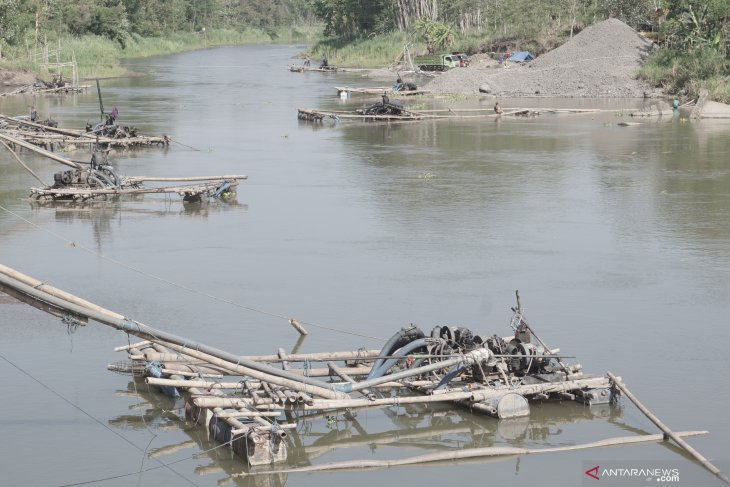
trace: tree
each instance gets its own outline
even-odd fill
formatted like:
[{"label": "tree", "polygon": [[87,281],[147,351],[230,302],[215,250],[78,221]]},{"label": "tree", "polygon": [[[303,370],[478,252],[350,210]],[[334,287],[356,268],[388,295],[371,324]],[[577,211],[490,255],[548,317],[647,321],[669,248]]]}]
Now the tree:
[{"label": "tree", "polygon": [[668,4],[667,16],[662,30],[666,36],[668,47],[681,50],[688,53],[696,49],[709,48],[714,49],[726,57],[730,54],[730,3],[726,0],[670,0]]},{"label": "tree", "polygon": [[391,0],[314,0],[312,6],[316,15],[325,22],[325,35],[339,37],[345,39],[352,39],[373,33],[382,32],[390,29],[393,25],[391,9],[392,5]]},{"label": "tree", "polygon": [[414,23],[413,28],[416,33],[425,43],[429,54],[435,54],[436,50],[443,50],[454,41],[454,32],[451,26],[445,23],[421,17]]}]

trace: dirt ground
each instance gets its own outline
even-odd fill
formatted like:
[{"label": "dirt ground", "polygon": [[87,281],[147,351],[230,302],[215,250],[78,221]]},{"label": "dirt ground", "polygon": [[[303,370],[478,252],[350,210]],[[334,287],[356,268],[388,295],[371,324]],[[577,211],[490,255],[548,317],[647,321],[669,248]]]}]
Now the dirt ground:
[{"label": "dirt ground", "polygon": [[30,72],[18,71],[12,71],[0,66],[0,85],[9,86],[22,86],[34,83],[36,80],[35,76]]}]

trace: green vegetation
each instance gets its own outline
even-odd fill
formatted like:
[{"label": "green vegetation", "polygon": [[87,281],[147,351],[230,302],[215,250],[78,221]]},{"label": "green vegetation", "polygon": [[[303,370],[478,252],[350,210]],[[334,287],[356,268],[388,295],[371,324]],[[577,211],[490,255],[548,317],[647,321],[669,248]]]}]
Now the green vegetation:
[{"label": "green vegetation", "polygon": [[404,44],[409,44],[412,55],[416,56],[435,51],[486,52],[501,52],[518,49],[540,54],[557,46],[585,27],[609,18],[617,18],[635,29],[650,32],[663,47],[647,63],[639,75],[671,92],[695,95],[700,88],[707,88],[715,99],[729,102],[728,89],[730,26],[730,2],[726,0],[516,0],[505,1],[483,0],[374,0],[367,2],[356,0],[312,0],[313,10],[325,24],[325,35],[330,37],[311,48],[310,55],[317,56],[326,53],[333,64],[368,66],[388,64],[401,52]]},{"label": "green vegetation", "polygon": [[416,20],[413,25],[413,31],[418,38],[422,39],[426,46],[427,53],[431,55],[435,54],[437,50],[442,50],[453,43],[455,35],[453,28],[449,24],[428,19],[423,17]]},{"label": "green vegetation", "polygon": [[0,53],[15,67],[39,69],[31,54],[45,45],[57,46],[59,39],[65,56],[75,53],[82,75],[109,76],[123,73],[117,59],[168,53],[211,46],[257,42],[317,42],[307,53],[315,59],[325,53],[332,64],[365,67],[389,65],[402,53],[404,45],[408,45],[412,56],[451,51],[471,53],[528,50],[538,54],[554,48],[585,27],[608,18],[618,18],[637,30],[649,30],[663,48],[649,59],[639,75],[673,93],[694,95],[702,88],[707,88],[717,100],[730,101],[727,74],[730,70],[730,0],[436,0],[223,0],[0,0]]},{"label": "green vegetation", "polygon": [[122,58],[150,56],[206,47],[248,43],[295,42],[311,42],[320,37],[322,29],[308,6],[308,0],[259,0],[252,2],[225,0],[0,0],[0,51],[5,64],[15,69],[28,69],[40,72],[39,53],[46,47],[51,50],[61,45],[61,61],[69,61],[73,53],[76,58],[81,76],[113,76],[125,73],[118,61]]},{"label": "green vegetation", "polygon": [[707,89],[713,99],[730,104],[730,13],[730,3],[726,0],[674,0],[669,2],[666,18],[661,27],[662,40],[665,47],[648,59],[640,73],[641,77],[671,93],[693,97],[697,96],[701,89]]},{"label": "green vegetation", "polygon": [[371,68],[386,66],[390,65],[403,49],[404,44],[408,40],[402,32],[391,32],[380,35],[350,40],[339,38],[327,38],[316,43],[308,52],[315,61],[324,54],[328,57],[330,64],[344,66],[353,66]]},{"label": "green vegetation", "polygon": [[651,18],[655,0],[557,0],[547,2],[543,0],[512,0],[508,1],[478,0],[377,0],[366,2],[355,0],[312,0],[312,9],[324,23],[326,38],[313,46],[309,53],[314,59],[326,53],[333,64],[367,67],[388,65],[402,50],[404,44],[409,44],[412,56],[451,51],[471,53],[482,52],[503,52],[509,50],[524,49],[539,54],[555,47],[586,26],[614,16],[637,28]]}]

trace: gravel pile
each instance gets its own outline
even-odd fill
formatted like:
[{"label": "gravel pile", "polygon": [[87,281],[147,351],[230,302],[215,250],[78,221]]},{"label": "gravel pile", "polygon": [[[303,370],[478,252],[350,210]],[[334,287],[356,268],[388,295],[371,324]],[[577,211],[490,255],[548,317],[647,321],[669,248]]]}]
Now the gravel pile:
[{"label": "gravel pile", "polygon": [[429,83],[425,88],[438,93],[471,93],[486,92],[501,96],[608,97],[642,97],[653,91],[644,81],[633,79],[651,48],[651,43],[643,39],[631,28],[617,19],[608,19],[585,29],[563,45],[526,64],[509,63],[509,68],[481,68],[474,66],[452,69]]}]

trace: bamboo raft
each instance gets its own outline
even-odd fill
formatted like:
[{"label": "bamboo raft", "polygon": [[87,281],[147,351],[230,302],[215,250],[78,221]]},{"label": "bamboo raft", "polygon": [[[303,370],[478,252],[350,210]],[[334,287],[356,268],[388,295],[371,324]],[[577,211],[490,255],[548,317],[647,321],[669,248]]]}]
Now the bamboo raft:
[{"label": "bamboo raft", "polygon": [[338,72],[345,72],[345,69],[333,66],[319,67],[321,66],[308,67],[301,65],[289,65],[288,69],[292,72],[300,72],[298,73],[307,72],[335,73]]},{"label": "bamboo raft", "polygon": [[[66,324],[84,325],[93,320],[143,340],[114,348],[127,355],[127,359],[107,365],[110,371],[142,377],[146,383],[173,397],[185,396],[185,418],[204,427],[216,441],[223,443],[253,466],[287,462],[289,431],[296,435],[297,423],[333,411],[441,403],[502,419],[529,416],[529,401],[574,401],[590,406],[612,407],[623,393],[662,430],[664,434],[611,438],[581,445],[529,449],[505,447],[462,448],[397,460],[356,460],[304,467],[240,473],[236,476],[407,465],[448,460],[532,454],[661,441],[671,438],[723,481],[730,481],[682,438],[707,432],[673,432],[650,413],[614,374],[595,377],[583,373],[580,364],[568,365],[558,349],[550,349],[525,319],[518,292],[510,326],[515,333],[507,337],[479,335],[464,327],[436,326],[428,336],[412,324],[395,333],[381,349],[315,353],[288,353],[282,348],[270,355],[241,356],[154,328],[39,281],[0,264],[0,291],[44,311],[62,317]],[[307,332],[294,320],[289,320],[302,334]]]},{"label": "bamboo raft", "polygon": [[506,111],[501,114],[495,114],[492,108],[488,109],[449,109],[409,110],[403,107],[391,104],[386,105],[398,107],[397,113],[378,113],[378,106],[383,104],[377,104],[370,107],[354,111],[326,110],[302,108],[297,108],[297,115],[299,120],[322,123],[327,118],[335,120],[396,121],[411,121],[457,119],[483,119],[496,118],[502,116],[535,116],[541,112],[528,109],[515,109]]},{"label": "bamboo raft", "polygon": [[340,97],[343,93],[348,97],[354,94],[377,95],[381,95],[384,93],[388,93],[389,95],[406,96],[416,95],[429,93],[429,91],[421,89],[411,90],[404,90],[394,91],[392,86],[384,86],[380,87],[357,88],[351,87],[334,87]]},{"label": "bamboo raft", "polygon": [[533,118],[544,113],[557,114],[575,114],[628,112],[632,114],[640,109],[608,110],[604,109],[552,108],[529,108],[525,107],[505,108],[501,114],[496,114],[493,108],[454,108],[410,110],[403,106],[386,103],[386,105],[398,108],[397,113],[388,113],[382,114],[378,113],[378,106],[384,104],[376,104],[366,108],[353,111],[312,109],[313,108],[297,108],[298,119],[305,121],[321,123],[326,119],[331,119],[336,121],[347,120],[380,121],[410,121],[460,119],[489,119],[512,116]]},{"label": "bamboo raft", "polygon": [[[171,138],[165,135],[161,136],[151,136],[137,135],[135,128],[104,125],[95,131],[90,131],[53,127],[11,117],[0,115],[0,121],[4,123],[0,128],[0,132],[5,134],[51,151],[62,148],[67,148],[99,146],[110,148],[124,148],[150,146],[167,147],[172,142]],[[108,130],[113,127],[115,137],[101,135],[102,130]]]},{"label": "bamboo raft", "polygon": [[[88,168],[82,163],[71,160],[22,140],[0,133],[0,144],[10,152],[19,164],[41,183],[42,187],[31,187],[30,198],[37,200],[60,200],[83,202],[94,199],[106,199],[132,195],[157,194],[179,194],[185,202],[196,203],[215,197],[228,198],[235,194],[239,181],[247,179],[244,175],[201,176],[191,177],[161,177],[139,176],[130,177],[117,174],[113,167],[109,165],[95,151]],[[72,169],[54,174],[54,181],[52,185],[47,183],[20,159],[13,147],[25,148]],[[151,181],[170,183],[192,183],[183,185],[148,187],[143,184]]]},{"label": "bamboo raft", "polygon": [[50,94],[60,94],[81,93],[90,88],[90,85],[67,85],[59,87],[45,88],[39,88],[34,85],[26,85],[10,92],[0,93],[0,97],[16,95],[27,95]]}]

